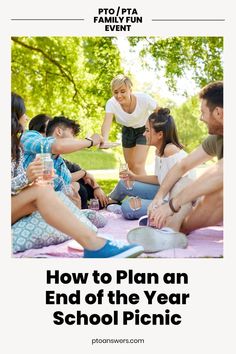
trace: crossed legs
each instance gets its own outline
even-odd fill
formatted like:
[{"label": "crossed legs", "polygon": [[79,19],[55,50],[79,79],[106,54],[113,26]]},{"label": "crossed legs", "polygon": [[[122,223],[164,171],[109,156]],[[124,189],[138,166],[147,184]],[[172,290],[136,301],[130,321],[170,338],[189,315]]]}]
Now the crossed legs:
[{"label": "crossed legs", "polygon": [[103,239],[97,237],[96,233],[87,227],[76,218],[57,196],[52,187],[45,187],[34,185],[35,186],[28,187],[21,191],[18,195],[12,196],[11,200],[12,202],[12,223],[14,223],[22,217],[30,214],[37,209],[46,222],[76,240],[85,248],[92,250],[98,249],[104,246],[105,242]]},{"label": "crossed legs", "polygon": [[[166,225],[176,231],[180,231],[187,234],[194,230],[204,227],[213,226],[223,221],[223,189],[221,188],[213,193],[200,197],[197,201],[195,206],[192,208],[192,203],[188,203],[182,206],[179,212],[167,218]],[[179,193],[190,181],[184,181],[182,178],[171,191],[171,197],[173,197]]]}]

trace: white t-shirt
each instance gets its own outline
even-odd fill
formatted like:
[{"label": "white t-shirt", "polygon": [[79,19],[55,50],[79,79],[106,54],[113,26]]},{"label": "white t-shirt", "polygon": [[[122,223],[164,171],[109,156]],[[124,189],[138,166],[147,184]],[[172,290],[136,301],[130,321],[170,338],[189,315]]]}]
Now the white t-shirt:
[{"label": "white t-shirt", "polygon": [[132,95],[136,96],[136,105],[135,109],[132,113],[128,113],[124,111],[118,101],[113,97],[108,100],[106,104],[106,108],[105,109],[106,113],[113,113],[115,116],[117,122],[127,127],[138,128],[144,126],[150,114],[156,109],[157,105],[156,101],[151,97],[147,94],[143,93],[136,93]]}]

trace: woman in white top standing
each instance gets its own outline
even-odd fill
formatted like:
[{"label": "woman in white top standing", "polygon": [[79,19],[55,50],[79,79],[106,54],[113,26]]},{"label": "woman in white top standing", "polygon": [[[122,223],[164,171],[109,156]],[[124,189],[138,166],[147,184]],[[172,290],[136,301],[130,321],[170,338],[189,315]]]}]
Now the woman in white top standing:
[{"label": "woman in white top standing", "polygon": [[[121,205],[123,216],[127,219],[138,219],[147,214],[147,210],[153,199],[158,191],[160,185],[168,172],[172,167],[175,164],[188,154],[183,150],[183,146],[179,141],[177,134],[176,126],[173,118],[170,114],[170,110],[167,108],[159,108],[158,112],[155,112],[150,115],[146,124],[144,136],[146,137],[148,145],[156,146],[156,153],[155,170],[154,175],[149,175],[136,174],[130,171],[126,175],[120,174],[121,180],[110,194],[110,198],[115,201],[119,202],[125,199]],[[127,189],[127,184],[125,183],[127,179],[134,182],[132,190]],[[124,198],[128,196],[130,198]]]},{"label": "woman in white top standing", "polygon": [[125,161],[126,161],[131,171],[137,174],[145,174],[145,163],[148,151],[148,147],[146,144],[146,139],[143,134],[145,130],[145,124],[151,112],[157,110],[157,104],[155,100],[147,94],[143,93],[132,93],[132,81],[126,76],[120,74],[113,79],[111,83],[111,89],[114,96],[108,100],[106,106],[106,111],[101,130],[104,142],[101,146],[101,148],[106,146],[112,122],[114,115],[117,122],[122,125],[122,144]]}]

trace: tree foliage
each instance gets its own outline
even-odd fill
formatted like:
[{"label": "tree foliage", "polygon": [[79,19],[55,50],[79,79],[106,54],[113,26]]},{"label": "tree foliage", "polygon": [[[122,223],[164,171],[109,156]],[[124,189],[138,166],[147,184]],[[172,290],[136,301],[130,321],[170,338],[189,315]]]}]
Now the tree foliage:
[{"label": "tree foliage", "polygon": [[175,90],[177,89],[176,83],[177,79],[185,77],[187,72],[191,72],[191,77],[199,87],[203,87],[209,82],[217,80],[223,80],[223,37],[171,37],[167,38],[151,37],[130,37],[129,42],[133,48],[142,42],[143,47],[140,51],[140,55],[146,65],[148,56],[152,57],[154,61],[156,70],[164,70],[164,75],[167,80],[167,83],[170,89]]},{"label": "tree foliage", "polygon": [[[83,135],[89,132],[95,131],[99,132],[103,117],[106,100],[111,97],[110,82],[114,76],[124,71],[121,64],[121,54],[113,37],[12,37],[12,90],[18,93],[25,99],[28,115],[32,117],[40,113],[46,113],[52,116],[63,115],[76,120],[81,124]],[[211,81],[223,79],[223,37],[171,37],[167,38],[151,37],[129,37],[130,48],[142,48],[139,52],[144,64],[150,66],[150,55],[155,67],[157,76],[164,73],[168,85],[171,90],[176,90],[178,79],[190,74],[190,76],[200,88]],[[178,108],[167,98],[157,96],[157,101],[161,104],[170,108],[177,123],[179,133],[181,140],[189,151],[196,147],[201,141],[207,129],[198,123],[199,109],[199,102],[197,97],[190,98]],[[121,127],[113,123],[111,139],[115,139]],[[132,77],[132,71],[128,74]]]},{"label": "tree foliage", "polygon": [[53,116],[58,115],[64,115],[79,121],[83,129],[84,133],[95,130],[99,131],[103,117],[106,100],[111,96],[110,87],[110,83],[114,75],[123,71],[121,67],[119,49],[114,45],[111,37],[12,37],[12,90],[18,93],[25,99],[28,115],[33,116],[43,112]]},{"label": "tree foliage", "polygon": [[184,146],[185,150],[189,152],[193,150],[202,143],[204,137],[207,136],[207,128],[205,124],[199,120],[200,114],[199,103],[199,99],[197,96],[193,96],[180,106],[172,109],[172,113],[176,123],[179,137],[181,142]]}]

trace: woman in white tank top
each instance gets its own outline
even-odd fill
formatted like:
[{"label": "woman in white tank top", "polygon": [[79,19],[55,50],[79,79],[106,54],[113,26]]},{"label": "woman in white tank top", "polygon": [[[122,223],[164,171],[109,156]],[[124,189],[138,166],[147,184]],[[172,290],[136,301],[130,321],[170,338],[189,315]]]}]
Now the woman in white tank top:
[{"label": "woman in white tank top", "polygon": [[[183,150],[183,146],[179,141],[175,123],[173,118],[170,114],[170,110],[167,108],[161,108],[156,112],[152,113],[149,117],[145,127],[144,135],[146,138],[148,145],[156,146],[155,168],[154,175],[139,175],[129,171],[125,174],[120,174],[121,179],[110,195],[111,199],[117,202],[124,200],[121,206],[121,209],[124,217],[128,219],[138,219],[147,214],[147,209],[152,200],[155,196],[158,190],[160,185],[168,172],[176,163],[184,158],[188,154]],[[133,185],[132,189],[127,189],[127,181],[133,181]]]}]

